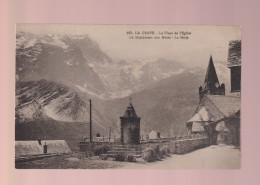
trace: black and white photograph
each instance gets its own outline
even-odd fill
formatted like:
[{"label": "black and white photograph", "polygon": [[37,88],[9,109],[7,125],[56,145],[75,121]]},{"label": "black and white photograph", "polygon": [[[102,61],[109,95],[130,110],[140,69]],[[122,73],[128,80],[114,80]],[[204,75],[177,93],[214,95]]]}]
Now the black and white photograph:
[{"label": "black and white photograph", "polygon": [[241,147],[240,115],[241,107],[241,26],[189,25],[101,25],[79,24],[16,24],[15,79],[15,169],[22,169],[240,169]]}]

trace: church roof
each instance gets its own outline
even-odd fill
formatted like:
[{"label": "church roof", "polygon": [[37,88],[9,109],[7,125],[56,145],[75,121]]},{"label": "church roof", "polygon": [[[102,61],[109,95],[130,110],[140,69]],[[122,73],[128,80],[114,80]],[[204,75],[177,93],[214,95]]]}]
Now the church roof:
[{"label": "church roof", "polygon": [[230,117],[237,116],[237,113],[239,113],[241,108],[241,102],[240,97],[233,96],[229,96],[207,95],[207,97],[206,98],[211,101],[218,110],[222,113],[224,117]]},{"label": "church roof", "polygon": [[129,103],[129,104],[126,109],[124,115],[121,117],[137,117],[137,115],[133,106],[132,103]]},{"label": "church roof", "polygon": [[[212,121],[217,121],[226,118],[234,117],[238,117],[240,116],[241,102],[240,97],[231,96],[213,95],[205,95],[201,100],[193,115],[193,117],[187,122],[191,122],[200,121],[197,117],[201,116],[201,122]],[[209,118],[207,120],[206,114]]]},{"label": "church roof", "polygon": [[241,66],[241,40],[232,40],[234,41],[230,41],[229,45],[228,58],[227,66],[230,67],[237,66]]},{"label": "church roof", "polygon": [[210,58],[207,70],[205,77],[204,83],[203,86],[203,90],[204,90],[208,89],[213,90],[220,86],[216,72],[215,67],[213,63],[213,60],[211,55]]},{"label": "church roof", "polygon": [[209,113],[206,109],[207,108],[203,107],[199,110],[198,114],[197,112],[189,121],[186,122],[214,122],[215,120],[211,117]]}]

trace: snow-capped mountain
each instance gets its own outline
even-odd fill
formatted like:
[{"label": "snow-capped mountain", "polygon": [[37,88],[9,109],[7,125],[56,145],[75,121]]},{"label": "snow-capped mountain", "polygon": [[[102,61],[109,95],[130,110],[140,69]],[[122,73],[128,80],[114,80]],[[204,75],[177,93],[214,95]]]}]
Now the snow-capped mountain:
[{"label": "snow-capped mountain", "polygon": [[111,63],[100,64],[96,63],[91,63],[91,65],[95,71],[99,74],[100,78],[105,85],[108,91],[111,98],[121,98],[129,95],[132,93],[138,92],[144,89],[152,84],[161,80],[181,73],[187,70],[179,63],[174,61],[162,59],[156,59],[152,60],[124,60],[114,61]]},{"label": "snow-capped mountain", "polygon": [[17,35],[16,62],[16,74],[18,81],[27,81],[44,79],[64,84],[77,90],[80,90],[79,87],[88,87],[86,93],[88,95],[94,95],[98,97],[104,97],[105,88],[102,82],[99,77],[95,72],[88,64],[81,51],[77,45],[73,44],[73,40],[67,36],[63,36],[49,35],[39,36],[31,34],[26,33],[26,34],[21,33]]},{"label": "snow-capped mountain", "polygon": [[132,93],[141,91],[146,87],[156,82],[174,75],[182,73],[186,69],[182,65],[174,61],[162,59],[146,60],[126,60],[114,61],[100,49],[99,45],[87,35],[55,35],[51,34],[43,35],[38,35],[30,33],[21,32],[16,35],[16,74],[17,80],[22,81],[45,79],[65,84],[82,93],[94,98],[105,99],[111,99],[125,97]]}]

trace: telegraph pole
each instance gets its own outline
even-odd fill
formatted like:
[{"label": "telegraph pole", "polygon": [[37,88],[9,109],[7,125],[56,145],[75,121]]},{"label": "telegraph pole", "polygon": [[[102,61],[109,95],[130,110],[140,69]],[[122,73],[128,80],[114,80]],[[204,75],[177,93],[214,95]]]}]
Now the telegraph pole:
[{"label": "telegraph pole", "polygon": [[111,132],[111,128],[110,126],[109,133],[109,144],[110,142]]},{"label": "telegraph pole", "polygon": [[92,104],[91,99],[89,100],[90,104],[90,143],[92,143]]}]

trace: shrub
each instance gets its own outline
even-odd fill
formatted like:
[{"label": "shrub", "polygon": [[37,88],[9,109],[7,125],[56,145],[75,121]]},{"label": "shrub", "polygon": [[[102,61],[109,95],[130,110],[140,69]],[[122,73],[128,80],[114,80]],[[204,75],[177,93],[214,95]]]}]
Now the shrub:
[{"label": "shrub", "polygon": [[146,148],[143,152],[143,155],[142,156],[143,160],[147,161],[145,162],[150,162],[154,161],[154,157],[153,150],[151,147]]},{"label": "shrub", "polygon": [[136,162],[136,159],[133,155],[129,154],[126,156],[126,161],[131,162]]},{"label": "shrub", "polygon": [[135,156],[134,156],[130,154],[129,154],[126,156],[126,160],[129,162],[136,162],[136,160]]},{"label": "shrub", "polygon": [[126,154],[124,153],[119,153],[115,155],[114,158],[115,161],[125,161],[126,159]]},{"label": "shrub", "polygon": [[163,156],[161,157],[166,156],[167,153],[166,152],[164,148],[160,148],[160,155]]},{"label": "shrub", "polygon": [[94,155],[99,155],[107,153],[108,150],[109,152],[110,148],[108,145],[102,145],[94,147],[93,151]]},{"label": "shrub", "polygon": [[150,162],[158,160],[162,159],[161,158],[160,150],[159,145],[154,145],[156,146],[146,148],[143,152],[143,156],[142,157],[146,162]]},{"label": "shrub", "polygon": [[163,157],[165,156],[169,156],[170,152],[170,151],[167,145],[162,146],[164,147],[161,147],[161,149],[159,145],[156,145],[151,147],[146,148],[143,152],[142,158],[147,162],[151,162],[159,160]]},{"label": "shrub", "polygon": [[152,147],[153,151],[153,156],[154,160],[160,160],[162,156],[161,156],[160,152],[160,148],[159,145],[154,145],[156,146]]},{"label": "shrub", "polygon": [[170,152],[170,150],[167,145],[164,145],[164,146],[160,148],[160,155],[163,156],[169,156]]},{"label": "shrub", "polygon": [[109,158],[105,155],[104,155],[100,158],[103,160],[107,160]]}]

